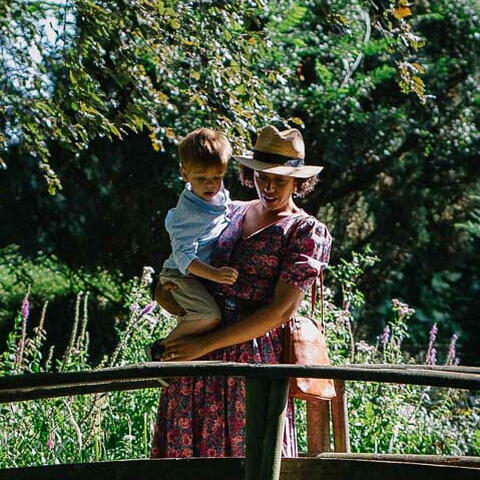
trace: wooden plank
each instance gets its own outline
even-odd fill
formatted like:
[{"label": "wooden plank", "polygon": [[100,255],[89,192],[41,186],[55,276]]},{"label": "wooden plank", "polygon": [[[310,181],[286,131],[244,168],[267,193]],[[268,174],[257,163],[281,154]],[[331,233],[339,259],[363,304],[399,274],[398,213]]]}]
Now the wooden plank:
[{"label": "wooden plank", "polygon": [[480,374],[452,371],[416,370],[406,370],[399,368],[372,368],[353,366],[318,366],[247,364],[196,361],[198,362],[158,362],[133,365],[108,369],[80,372],[51,373],[7,376],[0,378],[0,402],[12,402],[18,393],[20,399],[28,393],[30,398],[41,398],[49,388],[64,388],[63,394],[69,395],[68,388],[75,387],[75,394],[91,393],[92,385],[104,385],[104,392],[114,387],[119,390],[130,389],[129,382],[154,381],[161,377],[213,375],[240,376],[263,378],[297,377],[328,378],[359,381],[368,381],[438,386],[453,388],[480,389]]},{"label": "wooden plank", "polygon": [[0,480],[129,480],[136,479],[141,480],[145,479],[152,480],[244,480],[245,468],[243,458],[215,458],[203,459],[195,458],[191,459],[181,459],[127,460],[123,461],[44,466],[25,468],[0,469]]},{"label": "wooden plank", "polygon": [[330,442],[330,402],[326,400],[319,401],[310,401],[306,402],[307,418],[307,440],[308,456],[331,451]]},{"label": "wooden plank", "polygon": [[[130,480],[134,479],[165,480],[243,480],[245,473],[245,463],[243,458],[195,458],[191,459],[181,459],[129,460],[123,461],[16,468],[0,470],[0,480]],[[480,480],[480,468],[472,468],[460,466],[408,463],[331,458],[304,458],[302,459],[283,459],[280,480],[363,480],[367,479],[400,480],[411,478],[434,480]]]},{"label": "wooden plank", "polygon": [[455,466],[475,468],[480,468],[480,457],[464,456],[430,455],[408,454],[385,454],[363,453],[338,453],[325,453],[317,455],[317,458],[327,459],[331,458],[338,459],[365,460],[374,461],[403,462],[412,463],[418,463],[433,464]]},{"label": "wooden plank", "polygon": [[301,459],[284,459],[282,465],[281,480],[361,480],[371,479],[392,480],[418,479],[439,480],[480,480],[480,469],[445,465],[431,465],[412,463],[403,463],[361,460],[330,458],[303,458]]},{"label": "wooden plank", "polygon": [[275,380],[247,378],[246,388],[247,392],[246,455],[246,480],[278,480],[280,473],[282,447],[285,423],[285,414],[287,405],[289,380],[285,378]]},{"label": "wooden plank", "polygon": [[131,381],[127,382],[119,381],[104,382],[97,384],[75,386],[47,387],[42,388],[38,387],[28,390],[10,390],[0,393],[0,403],[7,403],[47,398],[54,398],[68,396],[120,391],[129,391],[150,388],[158,388],[163,385],[157,379],[149,380]]},{"label": "wooden plank", "polygon": [[[448,365],[434,365],[412,364],[351,364],[361,368],[366,368],[371,370],[376,369],[389,369],[410,370],[443,371],[450,372],[467,373],[480,374],[480,367],[470,366]],[[348,364],[343,365],[347,366]]]}]

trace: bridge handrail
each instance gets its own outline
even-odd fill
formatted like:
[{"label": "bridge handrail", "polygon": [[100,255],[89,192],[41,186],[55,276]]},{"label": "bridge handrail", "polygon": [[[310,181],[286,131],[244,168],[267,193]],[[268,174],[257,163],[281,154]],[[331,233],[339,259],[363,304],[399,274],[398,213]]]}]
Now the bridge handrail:
[{"label": "bridge handrail", "polygon": [[204,376],[208,375],[239,376],[250,378],[278,379],[289,377],[329,378],[340,380],[376,382],[419,385],[474,390],[480,389],[480,368],[472,367],[408,365],[372,365],[308,366],[281,364],[246,364],[230,362],[195,361],[193,362],[160,362],[136,364],[88,371],[26,374],[0,377],[0,403],[102,392],[160,387],[159,379],[180,376]]}]

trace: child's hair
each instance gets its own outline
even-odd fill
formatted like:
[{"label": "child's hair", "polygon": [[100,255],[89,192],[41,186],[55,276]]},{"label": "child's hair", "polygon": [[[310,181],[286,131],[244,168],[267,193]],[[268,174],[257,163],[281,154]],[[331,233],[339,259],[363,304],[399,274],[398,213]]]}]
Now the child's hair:
[{"label": "child's hair", "polygon": [[203,168],[221,167],[225,168],[232,155],[232,147],[226,136],[222,132],[207,128],[198,128],[183,138],[179,145],[179,153],[181,166],[186,169],[193,167],[205,167]]}]

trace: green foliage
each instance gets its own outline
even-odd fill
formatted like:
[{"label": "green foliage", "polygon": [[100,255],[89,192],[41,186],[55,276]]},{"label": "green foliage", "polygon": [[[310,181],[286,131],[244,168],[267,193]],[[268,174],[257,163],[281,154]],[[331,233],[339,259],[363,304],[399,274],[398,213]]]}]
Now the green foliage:
[{"label": "green foliage", "polygon": [[267,43],[255,27],[256,17],[263,2],[221,4],[169,1],[104,2],[91,0],[80,0],[63,4],[39,3],[33,11],[23,2],[3,2],[0,8],[6,20],[1,24],[3,45],[9,49],[0,56],[5,73],[0,110],[2,114],[2,148],[6,153],[11,142],[18,143],[21,151],[36,159],[48,183],[50,194],[61,188],[60,179],[49,164],[53,148],[57,146],[77,154],[86,150],[95,138],[123,139],[131,132],[149,131],[153,150],[164,151],[164,142],[171,142],[196,125],[211,124],[230,133],[232,137],[246,138],[249,131],[275,116],[269,98],[263,94],[269,82],[267,75],[260,79],[250,68],[264,53]]},{"label": "green foliage", "polygon": [[[87,395],[0,405],[0,467],[148,457],[158,398],[158,390],[148,389],[142,391]],[[389,453],[479,454],[478,429],[480,406],[477,397],[469,397],[465,392],[424,387],[349,382],[348,391],[350,431],[353,451]],[[91,301],[89,292],[77,294],[69,339],[63,355],[54,358],[51,346],[43,357],[46,335],[44,309],[31,335],[27,334],[27,323],[32,321],[33,315],[28,294],[24,299],[8,341],[7,349],[0,359],[1,374],[59,371],[80,371],[146,361],[145,348],[154,339],[164,336],[173,326],[171,317],[163,315],[151,301],[149,285],[152,281],[152,269],[145,267],[141,278],[134,278],[125,285],[124,307],[126,320],[115,325],[117,346],[98,363],[92,364],[90,356],[91,348],[88,327],[88,306]],[[395,299],[388,318],[389,333],[380,337],[375,345],[353,339],[353,327],[365,299],[358,287],[358,281],[368,267],[378,261],[370,252],[354,254],[352,262],[343,261],[330,269],[334,282],[326,292],[326,315],[327,336],[333,363],[413,363],[413,359],[402,348],[402,341],[408,337],[407,323],[414,311]],[[297,402],[297,417],[300,451],[306,448],[305,404]],[[339,306],[332,300],[338,295]],[[308,309],[308,300],[301,308]]]},{"label": "green foliage", "polygon": [[[323,12],[312,7],[290,34],[278,33],[275,43],[280,46],[274,60],[296,70],[297,76],[288,76],[286,86],[273,91],[280,115],[300,117],[304,124],[308,159],[325,166],[319,192],[305,202],[305,208],[318,216],[333,231],[335,260],[370,243],[383,260],[365,278],[365,290],[369,302],[358,328],[370,331],[370,337],[378,327],[378,314],[386,311],[389,297],[402,297],[417,308],[419,322],[412,326],[412,343],[419,344],[425,340],[426,324],[433,321],[442,322],[445,331],[461,328],[465,334],[465,352],[470,363],[477,362],[473,346],[479,339],[475,323],[478,304],[479,278],[472,265],[478,265],[478,243],[471,229],[459,229],[456,225],[471,221],[472,195],[478,194],[480,172],[475,154],[480,148],[478,100],[480,80],[478,57],[480,37],[480,13],[478,2],[466,0],[456,4],[442,0],[437,2],[417,2],[412,10],[414,35],[428,40],[423,48],[402,58],[399,51],[392,53],[391,48],[403,48],[403,40],[391,42],[392,38],[375,28],[369,29],[360,3],[335,2],[334,11],[349,19],[343,29],[332,35],[331,26],[322,21]],[[428,88],[424,106],[411,95],[397,95],[395,80],[421,92],[422,86],[416,78],[424,67],[423,77]],[[447,277],[448,288],[437,290],[435,278]],[[372,19],[379,15],[374,7],[368,13]]]},{"label": "green foliage", "polygon": [[20,255],[18,246],[13,245],[0,249],[0,297],[2,301],[0,309],[0,324],[4,322],[12,313],[23,297],[25,293],[34,283],[34,288],[31,294],[31,301],[38,305],[63,297],[75,295],[88,290],[96,295],[95,300],[102,303],[119,303],[124,293],[120,275],[99,269],[95,274],[88,273],[80,269],[73,269],[62,263],[53,255],[48,255],[41,253],[33,259],[29,259]]},{"label": "green foliage", "polygon": [[[69,2],[65,4],[2,2],[1,40],[4,71],[11,72],[7,52],[11,51],[19,71],[2,77],[0,128],[8,169],[1,172],[2,207],[1,246],[17,243],[31,257],[39,250],[54,254],[70,267],[95,274],[97,268],[123,272],[128,278],[145,263],[158,269],[170,250],[162,221],[180,189],[174,145],[180,136],[201,124],[225,129],[237,145],[250,142],[250,133],[266,123],[301,128],[307,143],[307,162],[324,164],[321,187],[300,205],[330,226],[334,239],[333,260],[371,243],[383,261],[367,273],[362,286],[368,301],[356,328],[371,339],[380,327],[379,318],[388,311],[390,297],[400,297],[416,307],[417,317],[409,342],[415,347],[425,342],[428,323],[439,322],[445,334],[460,329],[466,363],[478,362],[476,346],[480,340],[477,319],[480,287],[478,239],[473,228],[456,228],[471,221],[472,195],[478,194],[479,106],[479,8],[475,0],[419,2],[409,7],[402,2],[378,1],[283,1],[258,4],[221,2],[196,4],[170,1],[158,4],[139,2]],[[426,105],[420,104],[416,95],[401,95],[397,85],[403,68],[408,89],[417,63],[427,70],[422,77],[427,85]],[[49,168],[62,179],[63,191],[52,198],[44,194],[43,175]],[[228,179],[233,198],[247,198],[231,171]],[[49,40],[45,17],[51,15],[57,34]],[[26,45],[41,44],[36,64]],[[38,171],[39,156],[48,157],[50,165]],[[41,73],[33,84],[28,82],[31,68]],[[426,39],[426,45],[417,51],[418,37]],[[100,321],[101,313],[91,313],[92,322]],[[11,44],[16,33],[26,41]],[[60,324],[50,305],[49,316]]]},{"label": "green foliage", "polygon": [[[353,452],[372,453],[478,455],[480,451],[478,442],[480,411],[480,401],[478,397],[459,390],[396,384],[347,382],[347,393],[351,447]],[[332,288],[326,290],[326,305],[327,309],[326,330],[332,364],[352,363],[357,364],[410,364],[427,363],[425,350],[414,358],[404,347],[404,342],[409,339],[410,323],[415,311],[397,299],[393,299],[387,315],[384,330],[373,343],[355,338],[354,331],[360,316],[360,308],[365,307],[364,297],[359,289],[359,280],[378,259],[371,256],[371,251],[362,254],[354,253],[351,262],[343,261],[330,269],[334,280]],[[304,423],[300,422],[299,439],[301,448],[306,450],[306,431]],[[445,352],[444,361],[448,365],[455,361],[455,339],[449,353]],[[305,421],[305,407],[298,401],[299,418]],[[305,304],[305,314],[309,307]]]},{"label": "green foliage", "polygon": [[[463,223],[457,223],[457,228],[464,230],[471,234],[474,237],[480,237],[480,208],[474,208],[471,212],[467,221]],[[480,201],[480,195],[472,195],[471,198],[473,204],[477,206]]]},{"label": "green foliage", "polygon": [[[65,321],[65,310],[78,310],[80,298],[88,291],[91,330],[93,337],[91,346],[93,350],[90,355],[90,361],[110,350],[115,340],[109,329],[113,328],[114,318],[125,321],[125,314],[122,308],[123,299],[130,289],[128,282],[123,282],[121,274],[100,269],[91,274],[82,269],[73,269],[60,261],[53,255],[39,254],[33,259],[21,256],[18,247],[13,245],[0,250],[0,341],[3,342],[11,329],[16,330],[12,323],[19,305],[28,290],[30,307],[40,312],[41,321],[49,332],[49,342],[61,348],[67,348],[67,339],[69,335],[69,326]],[[38,348],[44,356],[48,354],[43,343]],[[81,302],[87,302],[87,296]]]},{"label": "green foliage", "polygon": [[0,297],[4,300],[8,298],[18,305],[19,301],[30,286],[35,282],[35,295],[40,302],[49,301],[61,296],[76,294],[82,291],[91,290],[113,302],[120,302],[123,293],[120,275],[99,269],[95,274],[90,274],[79,269],[73,269],[64,264],[54,255],[48,255],[40,252],[34,259],[29,259],[21,255],[17,245],[11,245],[0,250]]},{"label": "green foliage", "polygon": [[[0,437],[0,463],[2,467],[28,465],[95,461],[110,459],[144,457],[148,456],[149,446],[158,399],[158,390],[151,389],[135,392],[86,395],[65,398],[9,404],[0,406],[0,422],[2,433]],[[28,294],[9,337],[7,348],[0,359],[0,370],[1,374],[40,373],[54,371],[82,371],[137,362],[146,361],[145,347],[151,343],[152,339],[162,337],[172,326],[172,320],[158,313],[158,307],[151,303],[148,286],[152,280],[150,271],[147,266],[141,278],[134,278],[127,283],[125,302],[127,320],[116,325],[117,345],[113,352],[103,358],[100,363],[92,365],[90,355],[90,336],[87,328],[88,316],[89,293],[78,293],[76,300],[68,345],[62,355],[55,359],[52,345],[48,350],[48,356],[43,356],[47,333],[45,329],[45,310],[42,310],[41,317],[30,335],[26,335],[27,323],[32,321]]]},{"label": "green foliage", "polygon": [[[345,7],[344,1],[315,3],[311,1],[295,2],[284,0],[273,7],[263,0],[248,2],[204,2],[169,0],[157,1],[107,2],[92,0],[77,0],[64,3],[38,2],[29,5],[21,1],[0,3],[2,44],[1,60],[4,73],[0,111],[2,115],[0,146],[6,160],[12,143],[18,144],[22,153],[34,158],[48,183],[49,193],[56,193],[62,186],[59,176],[50,164],[53,148],[58,147],[77,154],[84,152],[96,138],[123,139],[131,132],[148,132],[154,151],[163,151],[166,143],[175,140],[195,126],[211,124],[229,133],[239,146],[244,146],[249,134],[265,123],[280,120],[268,92],[282,85],[284,69],[257,68],[265,64],[265,59],[275,56],[277,34],[288,35],[302,27],[310,9],[318,9],[318,17],[327,25],[339,28],[350,28],[357,19],[337,10]],[[388,42],[388,48],[402,57],[400,72],[412,65],[405,56],[420,43],[405,19],[408,15],[397,16],[395,2],[374,4],[375,14],[371,19],[366,12],[372,9],[372,3],[364,1],[354,5],[365,13],[368,30],[371,22]],[[421,81],[418,75],[407,81],[403,73],[402,90],[416,92],[423,101],[425,95],[417,87]],[[297,37],[296,46],[307,45]]]}]

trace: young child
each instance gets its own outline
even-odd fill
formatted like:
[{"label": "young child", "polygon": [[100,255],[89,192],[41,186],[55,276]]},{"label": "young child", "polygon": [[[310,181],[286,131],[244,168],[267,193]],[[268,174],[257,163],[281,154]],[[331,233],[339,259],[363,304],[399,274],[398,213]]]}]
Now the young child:
[{"label": "young child", "polygon": [[[171,291],[174,299],[186,312],[184,316],[178,318],[177,327],[166,337],[172,339],[180,336],[200,334],[212,329],[218,324],[221,318],[221,312],[215,301],[198,277],[219,283],[232,284],[237,280],[238,272],[234,269],[226,266],[215,268],[209,264],[212,250],[216,240],[228,222],[227,211],[229,195],[223,184],[223,179],[232,151],[231,145],[225,135],[221,132],[205,128],[200,128],[188,134],[179,145],[180,171],[183,179],[187,182],[175,208],[171,209],[166,216],[165,225],[170,237],[172,253],[163,265],[160,275],[161,284],[169,281],[175,283],[177,288]],[[163,349],[159,340],[152,346],[151,355],[153,360],[160,360]]]}]

